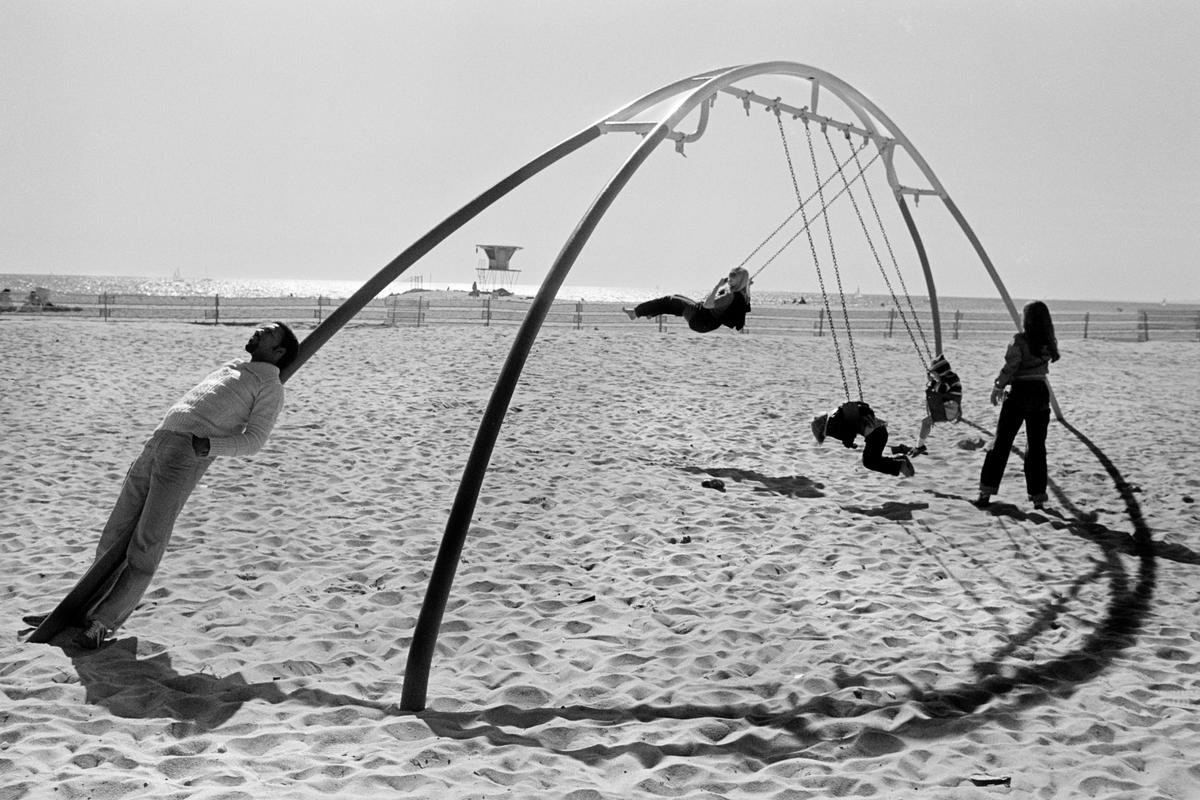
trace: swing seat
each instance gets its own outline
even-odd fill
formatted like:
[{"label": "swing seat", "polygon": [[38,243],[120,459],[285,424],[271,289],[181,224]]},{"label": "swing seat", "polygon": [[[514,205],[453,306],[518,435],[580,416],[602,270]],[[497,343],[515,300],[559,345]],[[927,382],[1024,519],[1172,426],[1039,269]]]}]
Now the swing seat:
[{"label": "swing seat", "polygon": [[953,397],[947,392],[941,392],[931,389],[926,391],[926,398],[929,415],[933,422],[958,422],[961,418],[961,404],[959,400]]}]

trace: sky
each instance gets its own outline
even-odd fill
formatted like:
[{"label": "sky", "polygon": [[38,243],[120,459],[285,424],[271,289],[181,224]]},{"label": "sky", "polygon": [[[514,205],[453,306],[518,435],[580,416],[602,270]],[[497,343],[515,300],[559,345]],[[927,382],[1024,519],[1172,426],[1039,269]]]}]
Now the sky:
[{"label": "sky", "polygon": [[[366,280],[420,236],[519,166],[639,96],[681,78],[724,66],[785,60],[811,66],[844,80],[880,108],[919,151],[966,218],[1015,298],[1200,302],[1200,167],[1196,156],[1200,118],[1200,5],[1191,0],[828,1],[824,0],[532,0],[93,2],[5,0],[0,18],[0,272],[114,275]],[[707,134],[678,155],[668,143],[653,154],[605,215],[567,278],[567,285],[643,287],[694,294],[744,259],[796,205],[774,118],[725,96],[715,103]],[[425,257],[406,274],[430,285],[470,282],[479,263],[475,243],[513,244],[522,283],[538,283],[595,197],[639,143],[637,135],[611,132],[523,185]],[[997,289],[936,197],[913,209],[931,256],[938,293],[947,296],[995,296]],[[811,292],[818,281],[803,237],[757,276],[757,289]],[[879,271],[840,220],[834,250],[819,259],[844,271],[847,290],[879,291]],[[809,89],[795,80],[783,83],[784,101],[805,106]],[[798,168],[807,157],[802,128],[792,127],[791,153]],[[902,270],[912,270],[912,241],[897,237]]]}]

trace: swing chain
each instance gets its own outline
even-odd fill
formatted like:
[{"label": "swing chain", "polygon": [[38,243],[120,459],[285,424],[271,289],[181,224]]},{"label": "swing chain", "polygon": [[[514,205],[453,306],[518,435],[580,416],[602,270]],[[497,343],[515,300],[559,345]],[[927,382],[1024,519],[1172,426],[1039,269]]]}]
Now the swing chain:
[{"label": "swing chain", "polygon": [[[819,194],[815,188],[806,199],[799,205],[760,243],[752,251],[738,266],[744,267],[801,211],[801,206],[806,207]],[[753,279],[778,258],[805,230],[802,226],[794,233],[751,275]],[[857,182],[881,155],[879,151],[865,165],[859,164],[858,170],[851,183]],[[847,189],[843,188],[819,209],[809,223],[814,222],[824,214],[828,208]],[[854,159],[855,153],[853,152],[841,164],[843,169]],[[832,174],[822,182],[822,187],[826,186],[836,177]],[[865,148],[870,141],[865,141],[860,149]],[[794,115],[792,120],[800,118]]]},{"label": "swing chain", "polygon": [[[844,391],[847,401],[852,400],[836,327],[833,323],[833,318],[825,285],[823,273],[813,238],[807,214],[804,210],[805,205],[799,186],[781,118],[777,116],[777,122],[792,183],[802,217],[803,229],[806,235],[822,295],[824,311],[830,322],[830,331]],[[804,119],[805,128],[808,132],[808,120]],[[820,196],[823,202],[823,192]],[[820,193],[819,175],[818,184]]]},{"label": "swing chain", "polygon": [[[920,336],[925,352],[925,357],[922,363],[922,367],[933,360],[933,353],[926,334],[913,304],[911,295],[907,287],[896,256],[872,193],[869,183],[863,183],[874,215],[898,281],[909,309],[910,314]],[[918,359],[922,361],[922,354],[894,291],[882,263],[880,268],[897,309],[916,350]],[[858,162],[857,153],[854,160]],[[874,246],[872,241],[872,251]]]},{"label": "swing chain", "polygon": [[[860,400],[863,394],[861,378],[838,259],[827,214],[828,207],[843,193],[848,193],[860,226],[923,368],[932,355],[926,334],[914,306],[869,182],[863,181],[874,217],[909,309],[906,315],[871,232],[867,228],[862,210],[851,188],[884,153],[884,145],[864,164],[859,154],[875,140],[869,133],[863,133],[861,145],[856,147],[850,129],[841,129],[851,154],[843,160],[838,159],[826,125],[822,122],[821,127],[836,172],[822,181],[816,158],[807,106],[790,116],[794,120],[802,118],[817,187],[806,199],[802,197],[782,118],[780,97],[765,106],[775,116],[789,175],[799,205],[737,266],[744,267],[800,213],[804,225],[788,238],[751,276],[752,280],[783,253],[801,233],[806,234],[822,297],[824,314],[830,323],[830,331],[846,398],[852,400],[839,335],[835,326],[829,296],[811,228],[820,217],[826,217],[826,231],[846,329],[847,343]],[[824,188],[837,177],[841,179],[842,187],[826,202]],[[806,207],[815,197],[821,200],[821,208],[810,218]],[[927,355],[923,358],[909,315],[925,348]],[[846,170],[853,161],[857,171],[852,179],[847,178]]]},{"label": "swing chain", "polygon": [[[847,341],[857,388],[859,401],[863,399],[860,373],[853,341],[853,337],[837,255],[833,240],[832,229],[828,215],[824,215],[824,220],[828,244],[842,310],[842,315],[846,330]],[[810,161],[815,179],[820,182],[820,174],[816,159],[811,130],[806,120],[805,125],[805,131],[810,157]],[[823,188],[820,192],[820,197],[824,206],[824,195]],[[822,123],[822,131],[828,136],[826,128]],[[849,393],[847,386],[847,399],[850,400]],[[831,321],[831,333],[834,328]]]},{"label": "swing chain", "polygon": [[[760,272],[767,269],[787,248],[792,246],[792,242],[797,240],[804,231],[819,219],[824,216],[836,199],[842,196],[846,191],[846,187],[842,187],[833,197],[828,199],[809,220],[806,224],[802,225],[783,243],[770,256],[750,277],[752,279],[756,278]],[[787,223],[792,221],[792,217],[796,216],[802,206],[798,205],[776,229],[759,245],[737,266],[745,266],[756,253],[766,246],[774,237]],[[871,160],[859,168],[858,172],[850,182],[853,184],[864,177],[863,175],[880,157],[877,151],[874,156],[871,156]],[[818,195],[815,189],[809,196],[804,199],[803,207],[807,207],[811,200]],[[830,175],[827,179],[822,182],[822,186],[828,186],[830,181],[834,180],[834,175]],[[851,158],[847,158],[846,163],[850,163]]]},{"label": "swing chain", "polygon": [[[874,239],[867,227],[858,201],[840,167],[837,170],[845,186],[852,206],[876,264],[879,268],[888,290],[918,356],[918,360],[922,362],[922,366],[933,357],[931,356],[923,362],[921,349],[918,344],[883,263]],[[865,187],[881,231],[898,276],[903,286],[903,278],[878,211],[869,187],[869,183],[864,182]],[[824,139],[830,154],[836,164],[836,152],[827,132]],[[906,286],[905,293],[908,298]],[[909,303],[911,309],[911,297]]]}]

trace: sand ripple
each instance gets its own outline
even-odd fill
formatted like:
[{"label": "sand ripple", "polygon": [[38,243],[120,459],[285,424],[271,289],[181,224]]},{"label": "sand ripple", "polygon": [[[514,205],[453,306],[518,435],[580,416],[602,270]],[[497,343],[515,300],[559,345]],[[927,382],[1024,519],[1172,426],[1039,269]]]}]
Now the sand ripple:
[{"label": "sand ripple", "polygon": [[[1075,430],[1051,425],[1052,500],[1044,512],[1026,502],[1015,457],[995,506],[983,512],[968,503],[994,416],[985,396],[999,349],[955,342],[950,355],[966,384],[970,425],[937,430],[914,478],[902,482],[863,471],[854,452],[811,443],[805,420],[841,392],[827,340],[637,332],[545,331],[531,355],[483,487],[433,660],[428,709],[415,715],[397,710],[408,645],[458,480],[512,330],[348,328],[289,384],[288,411],[269,447],[253,459],[216,463],[184,512],[156,583],[116,644],[94,654],[21,643],[19,617],[52,603],[86,562],[125,468],[164,407],[227,351],[236,352],[236,329],[26,319],[0,324],[10,386],[0,398],[9,429],[0,458],[5,606],[14,610],[0,656],[0,797],[96,797],[731,798],[1194,798],[1200,796],[1200,638],[1195,625],[1200,547],[1193,414],[1122,389],[1170,373],[1175,397],[1195,397],[1200,381],[1188,347],[1069,342],[1054,387]],[[884,341],[861,344],[869,392],[899,442],[912,440],[920,414],[911,353]],[[1130,420],[1154,418],[1157,446]]]}]

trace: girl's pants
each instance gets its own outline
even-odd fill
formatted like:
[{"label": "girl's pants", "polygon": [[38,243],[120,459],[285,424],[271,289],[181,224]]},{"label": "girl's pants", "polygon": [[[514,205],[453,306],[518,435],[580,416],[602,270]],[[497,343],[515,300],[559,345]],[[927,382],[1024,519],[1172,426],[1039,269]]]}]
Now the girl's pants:
[{"label": "girl's pants", "polygon": [[680,295],[672,295],[658,298],[638,304],[635,308],[635,314],[639,317],[650,317],[662,315],[680,316],[685,318],[693,331],[704,333],[714,330],[720,326],[719,320],[712,316],[711,312],[686,296]]},{"label": "girl's pants", "polygon": [[154,433],[128,471],[119,496],[101,536],[97,551],[97,557],[111,547],[123,548],[125,560],[110,588],[88,614],[89,620],[96,620],[110,630],[118,629],[134,609],[147,589],[169,542],[175,521],[187,499],[213,459],[197,457],[194,453],[191,434],[160,430]]},{"label": "girl's pants", "polygon": [[980,474],[980,492],[993,495],[998,492],[1013,442],[1022,424],[1026,428],[1027,448],[1024,466],[1024,474],[1028,495],[1032,501],[1045,501],[1047,485],[1047,459],[1046,442],[1050,415],[1049,388],[1043,380],[1021,380],[1012,382],[1009,395],[1002,405],[992,448],[986,455]]}]

